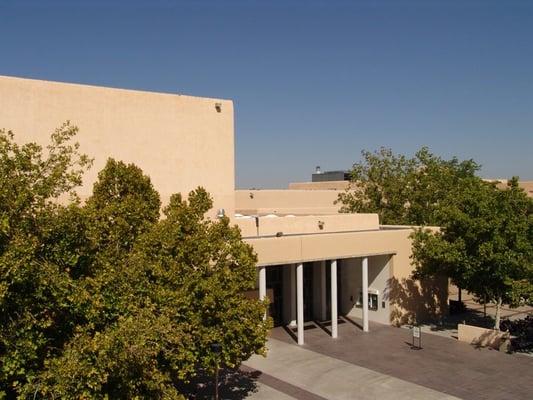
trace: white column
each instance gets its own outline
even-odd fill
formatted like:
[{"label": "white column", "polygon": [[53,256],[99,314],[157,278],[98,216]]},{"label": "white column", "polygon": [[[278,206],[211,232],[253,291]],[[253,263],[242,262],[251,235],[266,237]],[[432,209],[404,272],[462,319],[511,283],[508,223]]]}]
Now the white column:
[{"label": "white column", "polygon": [[[259,267],[259,298],[260,300],[264,300],[266,296],[266,267],[262,266],[263,267]],[[266,318],[266,314],[265,312],[264,318]]]},{"label": "white column", "polygon": [[297,341],[299,345],[304,345],[304,315],[303,292],[303,264],[301,263],[296,265],[296,270],[297,302]]},{"label": "white column", "polygon": [[321,261],[320,264],[320,276],[321,292],[320,296],[321,312],[320,317],[322,321],[326,320],[327,318],[327,303],[326,276],[326,261]]},{"label": "white column", "polygon": [[330,270],[331,268],[331,328],[331,332],[332,338],[338,338],[338,321],[337,298],[337,260],[332,260]]},{"label": "white column", "polygon": [[363,331],[367,333],[369,329],[368,326],[368,257],[364,257],[362,260],[362,287],[363,307],[362,311],[363,317]]},{"label": "white column", "polygon": [[290,279],[291,277],[290,286],[290,310],[291,308],[290,317],[290,326],[296,326],[297,324],[296,320],[297,318],[296,292],[296,264],[289,264],[290,272]]}]

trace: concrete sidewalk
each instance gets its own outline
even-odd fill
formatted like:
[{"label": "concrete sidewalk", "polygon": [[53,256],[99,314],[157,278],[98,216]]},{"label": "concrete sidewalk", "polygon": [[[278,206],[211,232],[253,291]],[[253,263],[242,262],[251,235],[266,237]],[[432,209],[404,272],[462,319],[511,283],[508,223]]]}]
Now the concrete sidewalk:
[{"label": "concrete sidewalk", "polygon": [[[287,343],[274,339],[270,339],[268,345],[269,350],[267,358],[255,356],[246,362],[246,366],[262,372],[289,384],[326,399],[355,399],[368,400],[372,399],[391,400],[411,399],[416,400],[451,400],[457,398],[437,391],[337,359],[330,357]],[[282,383],[275,389],[281,392],[285,391]],[[260,398],[261,389],[251,398]],[[305,395],[297,398],[305,398]]]},{"label": "concrete sidewalk", "polygon": [[251,393],[248,397],[249,399],[258,400],[292,400],[296,398],[275,389],[265,384],[257,382],[256,391]]},{"label": "concrete sidewalk", "polygon": [[268,358],[254,357],[244,364],[263,373],[255,373],[258,383],[266,385],[294,398],[301,399],[347,398],[366,399],[378,398],[393,399],[459,398],[468,400],[533,399],[533,358],[520,355],[510,355],[493,350],[479,348],[440,336],[423,334],[421,350],[413,350],[410,345],[411,336],[409,331],[375,323],[370,323],[370,332],[364,333],[353,323],[345,322],[339,325],[339,338],[331,339],[326,329],[315,328],[305,329],[305,346],[296,345],[292,333],[282,328],[274,328],[270,334]]}]

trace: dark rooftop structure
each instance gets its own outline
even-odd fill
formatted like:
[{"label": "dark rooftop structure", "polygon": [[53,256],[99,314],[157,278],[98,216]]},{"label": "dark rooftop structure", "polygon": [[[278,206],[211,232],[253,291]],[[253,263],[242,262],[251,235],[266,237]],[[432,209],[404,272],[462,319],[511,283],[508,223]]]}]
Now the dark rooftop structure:
[{"label": "dark rooftop structure", "polygon": [[321,171],[320,166],[317,166],[315,171],[312,175],[312,182],[336,181],[350,181],[350,172],[345,170],[327,171]]}]

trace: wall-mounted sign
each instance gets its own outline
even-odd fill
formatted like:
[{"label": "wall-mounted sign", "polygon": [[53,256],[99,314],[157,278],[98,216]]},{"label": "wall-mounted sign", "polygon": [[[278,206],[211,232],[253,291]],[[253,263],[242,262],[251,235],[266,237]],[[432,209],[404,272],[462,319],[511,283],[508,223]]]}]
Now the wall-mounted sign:
[{"label": "wall-mounted sign", "polygon": [[[372,311],[377,311],[378,309],[378,294],[376,293],[371,293],[369,290],[368,297],[368,309]],[[360,290],[358,299],[356,303],[356,307],[361,308],[362,308],[363,296],[362,290],[361,292]]]}]

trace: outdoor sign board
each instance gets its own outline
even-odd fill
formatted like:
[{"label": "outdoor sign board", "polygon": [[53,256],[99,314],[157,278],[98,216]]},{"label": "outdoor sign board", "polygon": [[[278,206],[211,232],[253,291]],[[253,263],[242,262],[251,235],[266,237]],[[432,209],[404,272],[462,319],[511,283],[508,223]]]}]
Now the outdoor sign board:
[{"label": "outdoor sign board", "polygon": [[420,332],[420,327],[415,326],[411,329],[413,329],[413,337],[416,338],[420,338],[420,336],[421,330]]},{"label": "outdoor sign board", "polygon": [[[413,326],[412,329],[412,348],[415,349],[421,349],[421,327],[419,326]],[[418,344],[416,346],[415,343],[415,338],[418,342]]]}]

